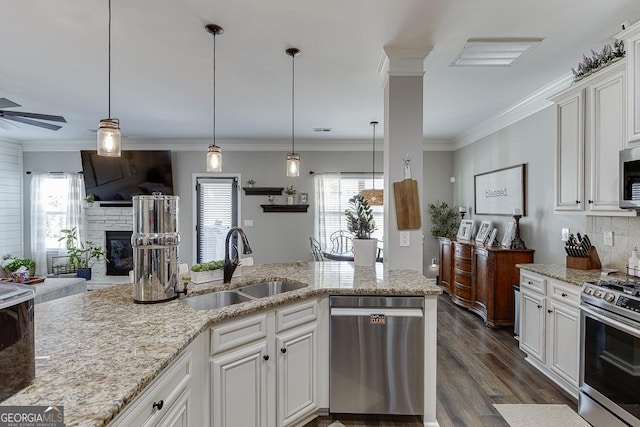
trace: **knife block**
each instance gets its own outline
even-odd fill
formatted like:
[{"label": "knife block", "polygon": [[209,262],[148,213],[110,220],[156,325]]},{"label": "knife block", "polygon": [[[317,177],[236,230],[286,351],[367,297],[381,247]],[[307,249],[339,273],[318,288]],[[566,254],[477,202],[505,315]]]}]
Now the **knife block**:
[{"label": "knife block", "polygon": [[602,266],[596,249],[593,245],[587,252],[587,257],[580,257],[566,256],[566,267],[569,268],[583,270],[601,269]]}]

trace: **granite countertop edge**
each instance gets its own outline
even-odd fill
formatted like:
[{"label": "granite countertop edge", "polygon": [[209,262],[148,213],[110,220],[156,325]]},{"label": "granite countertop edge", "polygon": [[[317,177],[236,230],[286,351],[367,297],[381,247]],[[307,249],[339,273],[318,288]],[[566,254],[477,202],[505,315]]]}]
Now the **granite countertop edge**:
[{"label": "granite countertop edge", "polygon": [[[267,264],[244,268],[243,276],[233,279],[231,285],[222,285],[221,281],[199,284],[189,284],[189,296],[236,288],[267,280],[282,279],[304,283],[307,287],[273,296],[212,310],[194,310],[177,300],[159,304],[133,304],[131,300],[131,284],[125,284],[36,305],[36,356],[50,356],[51,360],[36,361],[36,379],[31,385],[0,403],[0,405],[64,405],[66,426],[104,426],[117,417],[163,370],[169,366],[198,335],[217,323],[269,309],[293,302],[324,295],[378,295],[435,296],[443,293],[434,281],[412,270],[388,270],[379,265],[375,267],[356,267],[346,262]],[[160,331],[146,331],[151,318],[164,327]],[[100,381],[101,392],[92,393],[94,382]],[[181,328],[169,327],[174,320]],[[115,351],[109,343],[119,343]],[[329,286],[335,280],[339,281],[338,286]],[[67,327],[60,325],[65,321],[69,322]]]},{"label": "granite countertop edge", "polygon": [[603,278],[610,279],[625,280],[629,277],[625,274],[615,270],[605,269],[581,270],[568,268],[564,265],[550,264],[516,264],[516,267],[539,274],[571,284],[581,287],[585,282],[596,282]]}]

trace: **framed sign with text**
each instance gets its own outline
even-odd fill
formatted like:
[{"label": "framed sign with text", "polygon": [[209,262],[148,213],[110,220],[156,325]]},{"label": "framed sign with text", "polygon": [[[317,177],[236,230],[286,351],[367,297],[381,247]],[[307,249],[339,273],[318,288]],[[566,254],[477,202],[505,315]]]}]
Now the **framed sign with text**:
[{"label": "framed sign with text", "polygon": [[480,174],[474,176],[474,203],[476,215],[513,215],[515,209],[519,209],[522,215],[526,216],[525,196],[526,184],[526,164],[523,164]]}]

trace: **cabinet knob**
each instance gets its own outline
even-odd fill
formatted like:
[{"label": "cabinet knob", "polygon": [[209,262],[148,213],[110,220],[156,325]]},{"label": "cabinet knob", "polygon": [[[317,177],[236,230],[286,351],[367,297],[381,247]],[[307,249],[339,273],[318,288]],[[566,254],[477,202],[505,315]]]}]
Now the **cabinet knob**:
[{"label": "cabinet knob", "polygon": [[542,308],[542,305],[537,305],[537,308],[540,308],[538,309]]},{"label": "cabinet knob", "polygon": [[263,358],[266,362],[267,361],[269,360],[269,356],[268,355],[264,355]]},{"label": "cabinet knob", "polygon": [[576,200],[576,204],[580,204],[580,201],[578,200]]},{"label": "cabinet knob", "polygon": [[280,350],[283,354],[287,352],[287,349],[283,347],[284,348],[280,348],[282,349]]},{"label": "cabinet knob", "polygon": [[532,282],[530,281],[526,282],[530,285],[532,285]]},{"label": "cabinet knob", "polygon": [[563,292],[561,295],[563,297],[567,297],[567,294]]},{"label": "cabinet knob", "polygon": [[154,402],[152,406],[154,408],[158,408],[156,409],[161,410],[164,404],[163,400],[158,401],[160,402]]},{"label": "cabinet knob", "polygon": [[548,313],[552,313],[554,311],[550,309],[547,310]]},{"label": "cabinet knob", "polygon": [[593,204],[594,203],[593,200],[588,200],[589,205],[590,204]]}]

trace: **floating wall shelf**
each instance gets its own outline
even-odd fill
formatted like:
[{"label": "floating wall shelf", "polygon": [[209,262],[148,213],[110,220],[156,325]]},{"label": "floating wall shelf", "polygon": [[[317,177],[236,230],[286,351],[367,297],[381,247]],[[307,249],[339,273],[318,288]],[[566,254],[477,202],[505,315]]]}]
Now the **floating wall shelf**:
[{"label": "floating wall shelf", "polygon": [[281,195],[284,187],[242,187],[246,195]]},{"label": "floating wall shelf", "polygon": [[309,206],[308,204],[300,205],[291,205],[271,204],[261,205],[262,209],[263,207],[263,212],[307,212]]}]

